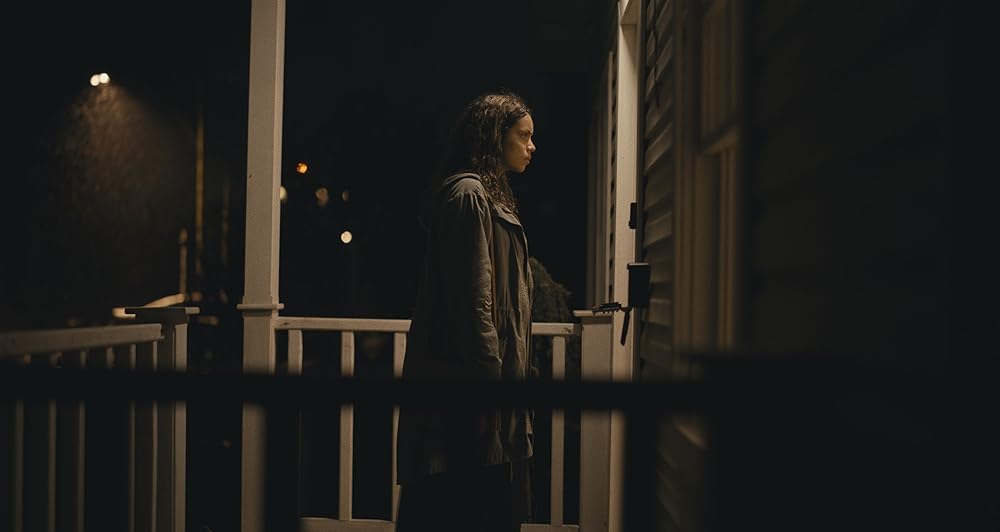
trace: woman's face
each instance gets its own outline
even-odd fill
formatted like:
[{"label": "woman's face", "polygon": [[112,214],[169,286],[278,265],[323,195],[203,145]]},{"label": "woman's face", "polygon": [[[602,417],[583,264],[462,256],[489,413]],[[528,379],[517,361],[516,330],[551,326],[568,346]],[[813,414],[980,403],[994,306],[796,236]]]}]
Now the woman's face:
[{"label": "woman's face", "polygon": [[506,171],[520,173],[526,169],[536,148],[532,140],[534,128],[531,116],[527,114],[516,122],[505,134],[502,140],[502,163]]}]

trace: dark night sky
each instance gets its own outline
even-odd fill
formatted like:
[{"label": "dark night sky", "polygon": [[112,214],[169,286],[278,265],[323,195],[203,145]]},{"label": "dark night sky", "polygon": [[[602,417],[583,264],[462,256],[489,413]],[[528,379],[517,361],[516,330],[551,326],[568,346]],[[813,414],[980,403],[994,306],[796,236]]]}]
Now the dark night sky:
[{"label": "dark night sky", "polygon": [[[596,56],[596,42],[562,61],[547,59],[539,28],[552,23],[532,2],[342,3],[291,1],[287,2],[283,176],[290,200],[283,209],[281,291],[287,314],[406,316],[412,301],[416,274],[411,266],[423,251],[414,198],[430,179],[445,130],[463,103],[482,91],[502,87],[522,93],[534,110],[539,150],[531,169],[514,180],[531,249],[557,280],[572,291],[572,307],[583,306],[585,266],[586,136],[591,81],[589,59]],[[205,290],[226,289],[231,307],[242,292],[243,177],[246,163],[246,101],[250,2],[226,2],[206,6],[181,1],[157,10],[124,2],[20,6],[12,17],[38,30],[29,52],[18,56],[17,68],[26,82],[16,87],[15,129],[26,132],[15,145],[16,178],[4,199],[5,246],[27,260],[5,262],[3,327],[63,325],[68,318],[97,323],[107,318],[111,306],[141,304],[176,290],[178,230],[193,228],[193,154],[196,95],[201,94],[205,123]],[[117,96],[115,115],[128,123],[109,121],[86,81],[92,72],[111,72]],[[221,213],[226,181],[230,196],[229,263],[222,262]],[[586,13],[564,13],[585,24],[592,21],[595,2],[572,4]],[[319,185],[330,188],[331,205],[318,209],[313,192]],[[337,240],[342,229],[351,229],[356,238],[349,251]],[[306,177],[291,172],[296,160],[306,160],[312,168]],[[351,190],[349,205],[338,202],[341,189]],[[344,280],[352,270],[360,276],[357,284]],[[88,146],[101,154],[88,157]]]}]

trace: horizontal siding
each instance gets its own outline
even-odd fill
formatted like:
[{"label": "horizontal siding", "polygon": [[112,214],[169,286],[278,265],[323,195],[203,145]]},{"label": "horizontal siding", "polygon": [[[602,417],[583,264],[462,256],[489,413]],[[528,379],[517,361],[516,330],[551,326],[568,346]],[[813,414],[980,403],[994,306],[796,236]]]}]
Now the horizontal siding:
[{"label": "horizontal siding", "polygon": [[642,162],[642,203],[641,260],[650,263],[651,277],[650,307],[640,313],[639,356],[643,363],[642,378],[668,377],[672,344],[672,260],[672,234],[671,197],[673,193],[671,155],[674,146],[673,103],[674,84],[672,79],[674,47],[671,26],[675,0],[652,0],[647,3],[644,18],[642,41],[645,45],[643,67],[643,91],[640,112],[644,120]]},{"label": "horizontal siding", "polygon": [[645,122],[645,129],[644,133],[646,137],[652,137],[659,131],[664,130],[673,110],[674,100],[674,77],[669,77],[662,82],[656,85],[651,85],[657,90],[648,96],[645,103],[646,109],[644,118]]},{"label": "horizontal siding", "polygon": [[[673,355],[674,249],[675,133],[676,56],[678,48],[674,35],[676,0],[650,0],[645,7],[642,41],[645,45],[643,90],[640,111],[643,121],[641,172],[641,195],[642,225],[640,233],[640,259],[650,264],[650,307],[637,311],[640,379],[662,379],[675,376],[676,362]],[[676,437],[671,418],[663,418],[657,424],[655,472],[655,489],[654,530],[689,531],[699,530],[699,486],[701,472],[684,461],[690,453]]]},{"label": "horizontal siding", "polygon": [[672,324],[673,320],[673,309],[672,294],[668,293],[661,297],[657,297],[657,287],[653,287],[653,294],[650,300],[649,306],[648,321],[653,324],[666,325]]},{"label": "horizontal siding", "polygon": [[682,531],[702,530],[705,495],[704,475],[706,456],[706,450],[702,442],[693,440],[686,431],[680,430],[677,418],[667,417],[658,422],[658,450],[656,463],[658,482],[658,500],[664,507],[667,521],[659,523],[660,528],[673,526]]},{"label": "horizontal siding", "polygon": [[927,66],[947,62],[946,51],[936,42],[919,42],[902,58],[885,52],[856,67],[848,76],[837,83],[835,98],[805,102],[793,112],[770,124],[756,123],[755,128],[761,135],[760,156],[754,174],[760,177],[756,184],[762,193],[803,180],[817,181],[816,174],[840,164],[845,174],[855,169],[859,159],[873,150],[882,151],[881,144],[892,142],[894,138],[918,130],[927,135],[936,135],[943,129],[934,125],[933,120],[945,120],[947,111],[935,99],[948,90],[948,80],[942,77],[928,77]]},{"label": "horizontal siding", "polygon": [[667,160],[667,155],[674,146],[673,139],[673,124],[668,122],[664,124],[664,128],[660,131],[656,132],[648,139],[644,160],[644,165],[643,170],[648,174],[670,171],[666,168],[657,168],[663,165]]},{"label": "horizontal siding", "polygon": [[648,247],[658,242],[667,240],[671,238],[673,234],[673,229],[672,225],[673,221],[672,211],[666,210],[665,212],[661,211],[655,211],[650,215],[644,236],[643,243],[644,247]]},{"label": "horizontal siding", "polygon": [[664,285],[671,286],[673,281],[673,243],[670,239],[657,242],[646,247],[646,255],[643,259],[650,264],[650,274],[651,282],[654,287],[658,285]]},{"label": "horizontal siding", "polygon": [[[672,322],[672,254],[673,218],[672,214],[673,172],[670,155],[673,148],[672,95],[673,48],[671,26],[674,1],[660,1],[647,4],[644,39],[646,44],[644,69],[646,92],[641,111],[645,118],[643,145],[643,222],[641,248],[641,258],[651,264],[652,285],[650,307],[642,320],[666,332]],[[672,339],[660,337],[656,342],[655,351],[662,351],[662,345],[672,344]],[[640,357],[645,356],[646,350],[654,346],[640,344]]]},{"label": "horizontal siding", "polygon": [[[913,26],[913,22],[926,23],[915,19],[921,9],[927,9],[926,3],[891,0],[876,2],[855,0],[835,3],[817,2],[791,12],[794,18],[784,23],[784,30],[766,36],[761,27],[770,24],[769,17],[781,14],[771,5],[782,2],[760,2],[751,14],[751,41],[770,40],[762,49],[759,44],[748,51],[755,96],[752,102],[754,121],[766,127],[783,118],[794,115],[801,106],[813,108],[815,94],[822,93],[828,105],[844,99],[836,91],[846,82],[868,79],[858,69],[867,67],[879,56],[902,57],[909,38],[900,32],[924,32],[931,29]],[[928,11],[923,15],[933,17],[933,11]],[[924,81],[932,81],[932,75]]]},{"label": "horizontal siding", "polygon": [[673,471],[660,456],[656,464],[656,471],[657,485],[656,489],[657,501],[662,508],[661,519],[656,529],[682,531],[679,521],[682,512],[680,508],[681,490],[677,485]]},{"label": "horizontal siding", "polygon": [[745,312],[748,346],[773,351],[859,353],[921,361],[946,348],[948,260],[952,219],[951,147],[950,22],[936,3],[899,1],[818,3],[772,1],[754,3],[749,14],[747,162],[747,287]]},{"label": "horizontal siding", "polygon": [[669,377],[674,363],[672,347],[672,341],[673,333],[670,327],[647,322],[640,336],[640,341],[643,351],[642,361],[643,365],[642,369],[644,378],[654,378],[659,379]]},{"label": "horizontal siding", "polygon": [[[762,275],[797,274],[810,270],[862,268],[866,270],[875,265],[910,260],[911,255],[938,255],[942,250],[932,243],[941,241],[948,223],[949,209],[934,198],[942,184],[932,179],[914,179],[914,175],[945,174],[947,168],[934,146],[947,139],[916,132],[912,137],[900,137],[900,146],[876,153],[850,175],[822,174],[820,182],[782,194],[772,193],[753,203],[759,215],[753,227],[754,250],[751,256],[753,270]],[[863,187],[863,193],[858,193],[852,185]]]},{"label": "horizontal siding", "polygon": [[646,97],[649,98],[653,96],[653,88],[667,77],[672,69],[672,65],[674,46],[672,37],[669,37],[662,45],[658,46],[653,65],[646,65],[649,69],[645,82],[646,92]]},{"label": "horizontal siding", "polygon": [[650,213],[663,212],[672,209],[673,188],[673,172],[670,171],[669,159],[661,163],[667,166],[664,171],[649,175],[643,199],[643,206],[644,212]]}]

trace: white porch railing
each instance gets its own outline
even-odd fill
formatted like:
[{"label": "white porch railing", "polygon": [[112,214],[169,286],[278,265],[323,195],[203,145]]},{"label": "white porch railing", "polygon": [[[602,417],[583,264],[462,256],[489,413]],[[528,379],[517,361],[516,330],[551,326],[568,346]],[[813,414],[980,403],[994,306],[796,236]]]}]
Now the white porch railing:
[{"label": "white porch railing", "polygon": [[[84,401],[16,400],[2,403],[3,415],[0,425],[0,445],[12,471],[10,478],[0,478],[3,496],[0,529],[21,532],[26,530],[54,531],[58,522],[60,530],[84,530],[87,477],[91,474],[107,487],[107,471],[86,472],[87,406]],[[43,365],[57,372],[59,367],[131,371],[186,371],[187,317],[198,312],[197,307],[129,308],[138,324],[0,333],[0,362],[26,366]],[[129,402],[124,428],[126,473],[121,491],[126,499],[116,506],[125,514],[120,517],[129,530],[183,532],[185,528],[186,409],[183,403],[134,402]]]},{"label": "white porch railing", "polygon": [[[554,409],[552,413],[551,484],[551,518],[548,524],[524,524],[521,530],[534,532],[564,530],[607,531],[611,471],[611,435],[610,412],[588,412],[581,416],[581,464],[572,464],[580,467],[580,525],[564,524],[563,512],[564,494],[564,446],[565,424],[562,410]],[[275,320],[275,329],[288,331],[288,370],[290,374],[301,374],[303,365],[303,331],[336,331],[341,333],[341,375],[347,377],[354,376],[355,345],[354,334],[361,332],[379,332],[393,334],[393,376],[400,378],[410,320],[333,318],[280,317]],[[301,515],[300,522],[302,532],[371,531],[393,531],[398,510],[400,487],[396,482],[396,444],[399,407],[393,409],[391,471],[390,486],[392,499],[390,520],[356,519],[352,516],[353,446],[353,405],[341,405],[339,456],[339,495],[337,519]],[[552,337],[552,373],[554,381],[565,379],[567,337],[581,336],[581,373],[586,380],[611,380],[612,332],[610,315],[596,315],[586,312],[577,312],[583,323],[533,323],[532,335]],[[244,468],[262,466],[244,462]],[[258,504],[245,498],[241,504]]]},{"label": "white porch railing", "polygon": [[[16,532],[28,530],[84,529],[86,505],[87,404],[82,401],[15,400],[2,403],[3,458],[12,467],[10,478],[1,479],[3,527]],[[7,363],[128,371],[186,371],[187,316],[198,311],[192,308],[127,309],[143,324],[21,332],[0,334],[0,360]],[[186,405],[182,402],[132,402],[128,405],[122,445],[126,452],[119,507],[128,530],[179,531],[185,530]],[[585,412],[581,417],[580,525],[563,524],[564,482],[564,423],[562,411],[552,410],[551,518],[548,524],[525,524],[522,530],[607,530],[612,458],[610,413]],[[278,318],[274,328],[288,331],[288,372],[302,373],[303,330],[341,331],[342,375],[354,375],[354,333],[381,332],[393,334],[393,374],[400,377],[409,321],[324,318]],[[579,313],[582,323],[534,323],[533,335],[552,337],[553,380],[565,378],[566,338],[582,335],[581,372],[584,379],[611,380],[611,316]],[[338,518],[301,517],[300,522],[303,531],[354,530],[393,530],[400,494],[395,477],[395,446],[398,409],[394,409],[392,429],[391,506],[390,521],[352,518],[353,406],[342,405]],[[244,493],[243,504],[264,502],[247,500]]]}]

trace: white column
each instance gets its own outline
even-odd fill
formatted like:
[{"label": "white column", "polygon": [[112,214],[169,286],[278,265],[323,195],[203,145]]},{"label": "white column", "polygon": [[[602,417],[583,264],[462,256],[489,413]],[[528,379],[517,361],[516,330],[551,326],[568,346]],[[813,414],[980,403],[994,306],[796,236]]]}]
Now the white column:
[{"label": "white column", "polygon": [[[629,226],[630,204],[636,201],[638,156],[640,75],[639,14],[641,8],[639,0],[619,0],[620,24],[618,28],[617,99],[616,132],[617,136],[616,159],[615,212],[615,228],[613,286],[613,301],[618,301],[623,305],[628,305],[628,263],[636,259],[636,244],[633,231]],[[611,413],[610,426],[611,431],[609,480],[610,484],[609,531],[620,532],[624,525],[625,418],[622,412]],[[613,356],[611,364],[612,381],[630,381],[633,373],[633,347],[638,329],[636,319],[631,319],[625,345],[621,344],[620,337],[624,324],[624,313],[613,313],[614,326]]]},{"label": "white column", "polygon": [[[580,508],[579,523],[581,532],[596,532],[609,530],[611,484],[610,480],[611,460],[611,416],[608,410],[585,410],[581,412],[580,447]],[[581,380],[586,381],[611,381],[613,340],[612,317],[608,314],[597,314],[587,311],[574,311],[574,315],[580,318],[582,325]]]},{"label": "white column", "polygon": [[[252,0],[251,10],[247,172],[245,271],[245,286],[242,304],[238,305],[244,316],[244,372],[273,373],[275,364],[274,320],[280,307],[278,296],[279,223],[280,207],[279,199],[282,125],[285,0]],[[264,413],[258,405],[244,405],[242,439],[241,530],[245,532],[261,532],[264,528],[266,502],[265,453],[266,436]]]}]

